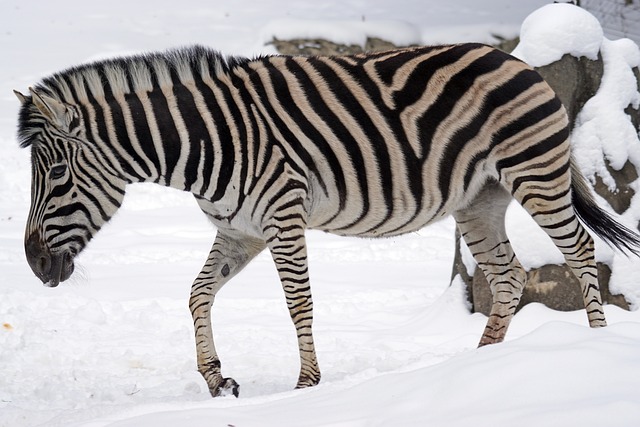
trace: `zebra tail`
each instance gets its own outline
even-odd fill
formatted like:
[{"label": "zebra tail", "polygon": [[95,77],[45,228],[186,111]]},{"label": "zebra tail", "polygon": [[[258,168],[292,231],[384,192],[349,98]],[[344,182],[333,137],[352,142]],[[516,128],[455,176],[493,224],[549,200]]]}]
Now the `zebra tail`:
[{"label": "zebra tail", "polygon": [[608,244],[626,254],[629,252],[640,257],[640,235],[636,232],[619,223],[607,212],[597,205],[591,193],[585,178],[579,170],[573,159],[571,159],[571,177],[572,201],[575,213],[584,224],[598,236]]}]

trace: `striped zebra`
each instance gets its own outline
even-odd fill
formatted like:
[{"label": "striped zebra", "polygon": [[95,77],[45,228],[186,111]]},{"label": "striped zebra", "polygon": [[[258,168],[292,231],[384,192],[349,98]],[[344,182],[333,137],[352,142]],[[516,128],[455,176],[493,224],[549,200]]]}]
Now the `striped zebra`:
[{"label": "striped zebra", "polygon": [[216,292],[265,248],[269,249],[284,289],[286,302],[297,333],[300,358],[299,388],[318,384],[320,377],[312,333],[312,304],[304,230],[316,229],[341,235],[369,237],[392,236],[410,232],[452,214],[477,263],[484,272],[493,291],[493,306],[479,345],[502,342],[525,285],[525,271],[516,258],[504,228],[505,209],[514,197],[556,244],[580,282],[590,327],[606,326],[597,277],[593,240],[576,217],[612,246],[639,254],[640,236],[616,222],[595,204],[585,181],[571,160],[567,113],[550,87],[526,64],[498,50],[479,44],[456,44],[338,57],[269,56],[253,59],[226,57],[201,46],[98,62],[66,70],[43,80],[26,95],[15,92],[22,104],[19,119],[19,142],[32,150],[32,200],[25,233],[25,251],[32,270],[47,286],[55,286],[72,275],[75,257],[121,205],[128,182],[153,182],[193,193],[199,205],[218,230],[204,267],[193,283],[189,304],[194,323],[198,366],[213,396],[238,393],[238,383],[223,376],[213,340],[210,313]]}]

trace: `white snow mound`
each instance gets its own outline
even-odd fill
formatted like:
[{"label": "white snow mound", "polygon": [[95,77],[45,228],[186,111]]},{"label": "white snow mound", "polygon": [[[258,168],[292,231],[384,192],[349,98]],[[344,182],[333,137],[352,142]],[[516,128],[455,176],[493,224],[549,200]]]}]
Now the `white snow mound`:
[{"label": "white snow mound", "polygon": [[523,22],[520,35],[521,41],[512,54],[532,66],[537,67],[547,65],[561,59],[563,55],[568,54],[577,57],[584,56],[592,60],[596,60],[604,37],[602,27],[596,18],[588,12],[581,8],[570,4],[550,4],[539,9],[530,14]]}]

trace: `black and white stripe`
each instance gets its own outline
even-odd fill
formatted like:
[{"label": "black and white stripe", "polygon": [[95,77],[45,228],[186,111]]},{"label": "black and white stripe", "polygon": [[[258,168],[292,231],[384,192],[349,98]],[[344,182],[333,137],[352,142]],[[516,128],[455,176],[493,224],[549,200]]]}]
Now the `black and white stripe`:
[{"label": "black and white stripe", "polygon": [[502,341],[524,288],[525,275],[512,250],[504,228],[504,212],[512,197],[519,201],[558,246],[581,283],[591,327],[606,325],[597,280],[593,241],[576,218],[576,214],[599,235],[615,246],[638,253],[640,237],[615,222],[596,206],[582,177],[572,163],[566,112],[555,94],[533,69],[503,52],[477,43],[405,49],[343,57],[268,56],[254,60],[226,57],[201,47],[99,62],[64,71],[42,81],[28,96],[21,95],[20,135],[23,146],[33,147],[33,199],[26,232],[27,257],[35,273],[52,286],[71,275],[74,257],[120,206],[127,182],[149,181],[191,192],[219,231],[208,258],[193,286],[190,305],[194,320],[199,368],[214,395],[239,392],[234,380],[222,377],[212,335],[210,311],[216,292],[264,248],[269,248],[279,273],[298,337],[301,365],[298,388],[316,384],[320,378],[312,336],[312,306],[304,232],[308,227],[343,235],[374,237],[408,233],[451,214],[493,289],[494,305],[480,345]]}]

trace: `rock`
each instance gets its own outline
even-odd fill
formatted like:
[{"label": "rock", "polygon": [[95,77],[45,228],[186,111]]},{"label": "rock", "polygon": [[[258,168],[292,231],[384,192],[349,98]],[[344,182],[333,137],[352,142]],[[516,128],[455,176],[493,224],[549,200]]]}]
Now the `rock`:
[{"label": "rock", "polygon": [[[632,123],[636,129],[640,129],[640,108],[636,109],[635,110],[632,106],[628,106],[625,111],[630,117]],[[637,66],[633,71],[636,78],[637,85],[637,89],[640,93],[640,70]]]},{"label": "rock", "polygon": [[365,52],[372,52],[389,50],[397,48],[393,43],[379,38],[372,37],[368,37],[365,43],[364,47],[359,45],[347,45],[335,43],[324,39],[301,39],[283,40],[275,39],[270,42],[272,43],[279,53],[287,55],[344,55],[355,54]]},{"label": "rock", "polygon": [[494,46],[499,49],[504,51],[508,53],[510,53],[515,49],[518,44],[520,40],[520,38],[518,37],[510,39],[506,39],[494,34],[494,37],[499,40],[498,41]]},{"label": "rock", "polygon": [[604,183],[599,175],[595,176],[596,181],[594,187],[595,192],[605,199],[611,206],[616,213],[621,214],[625,212],[630,206],[631,200],[635,194],[635,191],[631,185],[638,177],[638,173],[634,165],[627,160],[624,166],[619,170],[613,169],[605,158],[605,163],[608,171],[614,179],[617,187],[615,191],[611,191]]},{"label": "rock", "polygon": [[[584,308],[579,282],[566,265],[546,265],[527,272],[527,281],[520,304],[517,311],[527,304],[533,302],[540,302],[550,308],[561,311],[572,311]],[[491,309],[492,297],[489,286],[481,270],[476,268],[471,289],[471,298],[474,312],[478,312],[488,315]],[[608,286],[611,273],[609,266],[603,263],[598,263],[598,270],[601,292],[604,302],[629,310],[629,304],[622,295],[612,295]]]},{"label": "rock", "polygon": [[563,56],[560,60],[553,63],[536,69],[554,90],[564,105],[570,118],[570,126],[572,129],[577,115],[587,101],[594,96],[598,89],[603,73],[603,62],[600,56],[596,62],[584,57],[578,58],[567,54]]},{"label": "rock", "polygon": [[362,47],[358,45],[347,45],[334,43],[330,41],[322,39],[303,39],[283,40],[275,39],[271,42],[280,54],[289,55],[344,55],[358,53],[362,53]]}]

